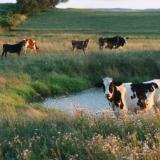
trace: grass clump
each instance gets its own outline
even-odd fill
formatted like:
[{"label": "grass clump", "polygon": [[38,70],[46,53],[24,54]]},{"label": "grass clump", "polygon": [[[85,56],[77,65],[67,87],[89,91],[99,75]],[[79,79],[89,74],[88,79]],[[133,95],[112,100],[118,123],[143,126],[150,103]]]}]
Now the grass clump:
[{"label": "grass clump", "polygon": [[35,81],[32,85],[36,92],[40,94],[42,97],[46,97],[51,95],[51,91],[49,87],[43,82],[39,80]]},{"label": "grass clump", "polygon": [[49,76],[48,79],[48,85],[50,86],[52,95],[68,94],[71,93],[80,91],[84,90],[87,86],[87,83],[82,79],[77,77],[73,78],[75,77],[70,77],[66,75],[52,74],[54,75]]}]

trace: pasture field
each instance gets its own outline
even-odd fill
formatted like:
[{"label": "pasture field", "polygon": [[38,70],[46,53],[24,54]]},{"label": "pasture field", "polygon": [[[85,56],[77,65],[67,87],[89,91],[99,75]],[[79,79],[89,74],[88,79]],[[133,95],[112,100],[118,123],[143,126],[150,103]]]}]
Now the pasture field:
[{"label": "pasture field", "polygon": [[0,14],[2,15],[7,14],[16,10],[16,4],[12,3],[3,3],[5,4],[1,3],[0,6]]},{"label": "pasture field", "polygon": [[[88,115],[82,112],[72,116],[55,110],[45,109],[37,102],[47,97],[51,97],[78,92],[87,88],[94,87],[96,83],[100,82],[104,76],[112,77],[116,80],[125,82],[130,81],[146,81],[152,79],[159,78],[160,74],[160,12],[130,12],[126,13],[120,12],[106,12],[91,10],[76,10],[72,9],[64,10],[56,9],[46,12],[31,16],[26,22],[8,32],[6,32],[0,35],[0,46],[4,43],[15,43],[25,38],[35,38],[40,49],[40,54],[35,55],[32,51],[20,57],[16,55],[10,55],[5,59],[0,59],[0,159],[8,160],[12,159],[21,160],[25,159],[30,160],[47,160],[51,159],[64,160],[107,160],[133,159],[137,160],[142,159],[150,160],[155,159],[160,159],[160,131],[159,114],[141,115],[125,117],[118,120],[113,118],[107,111],[104,115]],[[129,36],[128,43],[123,48],[115,50],[106,49],[103,51],[99,51],[98,46],[98,38],[101,36],[114,36],[116,35]],[[89,47],[86,56],[80,50],[73,54],[71,50],[71,39],[84,39],[90,38]],[[2,46],[0,50],[2,53]]]}]

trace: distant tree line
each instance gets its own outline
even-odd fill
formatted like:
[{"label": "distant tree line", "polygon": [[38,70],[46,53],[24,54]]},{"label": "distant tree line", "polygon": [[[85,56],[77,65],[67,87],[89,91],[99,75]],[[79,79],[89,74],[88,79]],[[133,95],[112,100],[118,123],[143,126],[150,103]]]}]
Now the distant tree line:
[{"label": "distant tree line", "polygon": [[62,2],[66,2],[69,0],[17,0],[17,8],[18,12],[23,13],[32,13],[30,14],[35,13],[42,12],[48,10],[49,8],[53,8],[58,4]]}]

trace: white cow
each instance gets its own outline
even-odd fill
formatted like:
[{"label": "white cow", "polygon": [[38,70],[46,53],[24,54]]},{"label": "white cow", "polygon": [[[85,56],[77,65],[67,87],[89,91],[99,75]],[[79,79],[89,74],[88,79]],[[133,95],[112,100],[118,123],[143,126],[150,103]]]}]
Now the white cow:
[{"label": "white cow", "polygon": [[110,79],[109,77],[103,79],[104,88],[105,90],[105,94],[107,98],[112,105],[113,110],[116,111],[122,111],[126,113],[129,111],[131,111],[137,113],[137,111],[149,112],[153,107],[155,111],[155,112],[159,112],[160,104],[160,80],[158,79],[156,79],[149,81],[141,83],[126,83],[114,82],[111,77]]}]

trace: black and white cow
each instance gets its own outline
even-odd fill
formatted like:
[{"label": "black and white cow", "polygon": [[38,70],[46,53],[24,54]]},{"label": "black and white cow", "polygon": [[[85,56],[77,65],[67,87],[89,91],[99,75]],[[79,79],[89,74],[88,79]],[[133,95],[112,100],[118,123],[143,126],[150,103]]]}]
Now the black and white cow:
[{"label": "black and white cow", "polygon": [[126,42],[127,44],[127,41],[128,37],[114,36],[116,37],[105,38],[101,38],[103,37],[99,38],[99,49],[102,50],[103,48],[116,49],[120,47],[123,47]]},{"label": "black and white cow", "polygon": [[111,104],[114,111],[118,110],[122,110],[125,112],[126,112],[130,111],[135,112],[139,111],[148,112],[153,108],[154,108],[155,112],[159,112],[160,102],[160,80],[158,79],[156,79],[149,81],[141,83],[127,83],[115,82],[111,79],[113,78],[105,78],[103,79],[104,89],[106,97]]}]

